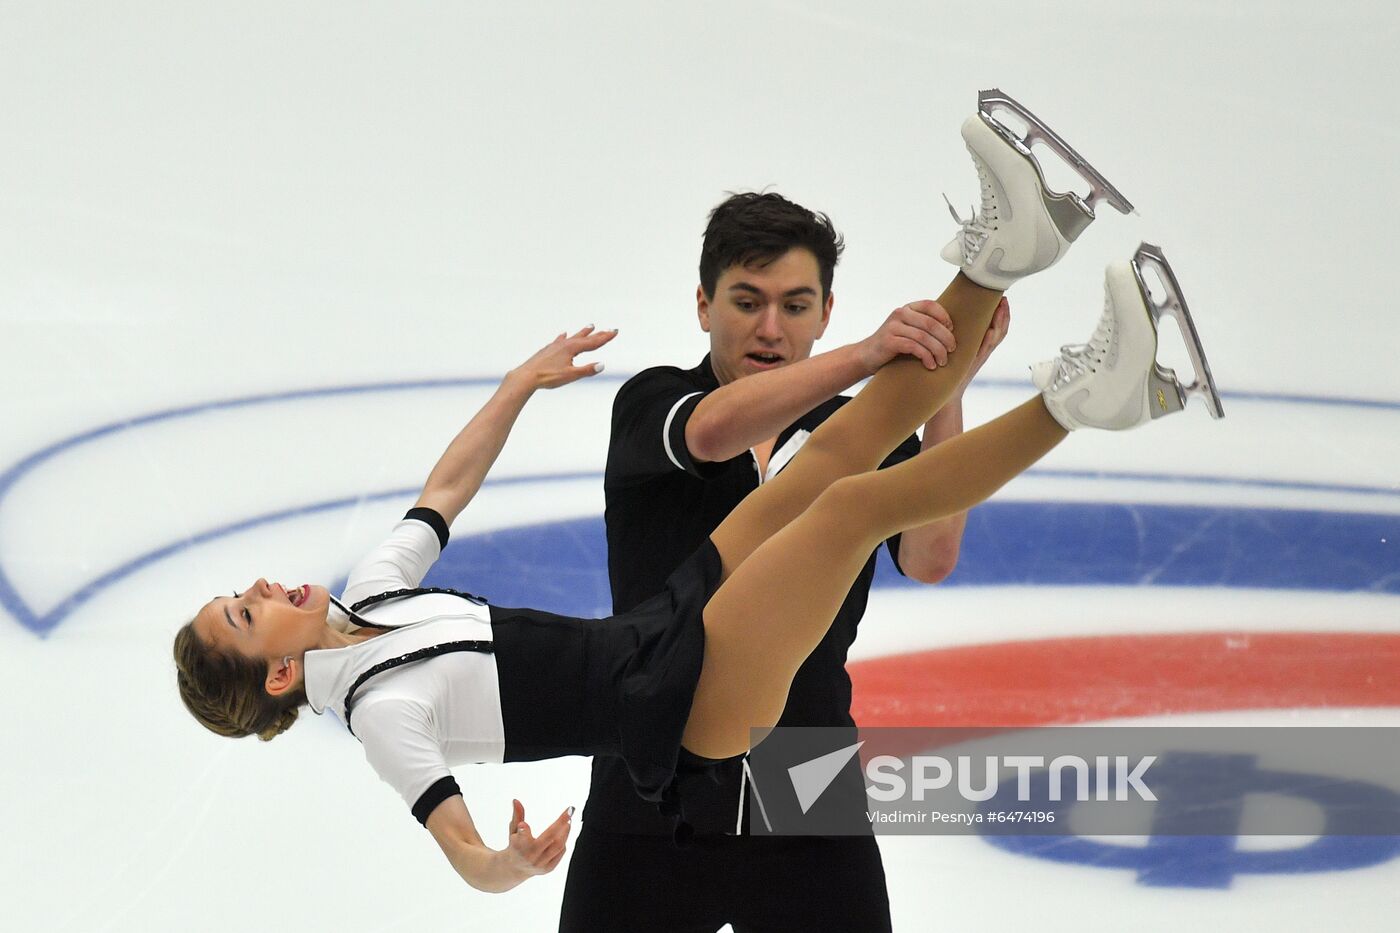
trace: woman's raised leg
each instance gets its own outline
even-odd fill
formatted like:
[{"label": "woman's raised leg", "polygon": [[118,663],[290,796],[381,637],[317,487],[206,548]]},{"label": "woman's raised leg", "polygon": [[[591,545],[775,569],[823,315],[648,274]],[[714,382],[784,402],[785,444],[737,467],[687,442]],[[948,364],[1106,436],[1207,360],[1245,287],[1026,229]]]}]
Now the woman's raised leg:
[{"label": "woman's raised leg", "polygon": [[[1157,317],[1167,310],[1190,319],[1161,251],[1143,245],[1133,262],[1114,263],[1107,272],[1105,310],[1088,344],[1063,348],[1060,359],[1033,368],[1033,380],[1042,394],[985,425],[944,442],[895,467],[841,478],[828,486],[804,512],[757,547],[710,599],[705,611],[705,661],[685,734],[685,747],[704,757],[726,757],[746,750],[751,726],[770,727],[780,716],[793,675],[824,634],[870,551],[891,534],[973,507],[1055,447],[1070,429],[1085,427],[1124,430],[1184,409],[1188,393],[1203,395],[1214,418],[1224,414],[1194,325],[1182,328],[1198,379],[1187,387],[1157,363]],[[1159,262],[1173,300],[1158,304],[1145,289],[1137,266]]]},{"label": "woman's raised leg", "polygon": [[[1101,197],[1126,214],[1132,206],[1075,152],[1072,166],[1094,187],[1089,201],[1049,191],[1027,139],[1021,139],[994,115],[1005,110],[1042,129],[1045,125],[1001,91],[979,94],[978,111],[961,129],[981,181],[982,205],[942,253],[962,270],[939,300],[952,318],[959,347],[947,366],[930,373],[910,359],[887,364],[852,401],[827,420],[780,475],[751,494],[712,535],[728,578],[705,609],[706,658],[686,734],[686,746],[699,755],[721,757],[747,749],[747,727],[777,722],[794,672],[827,628],[857,571],[879,541],[888,535],[969,508],[1044,454],[1065,436],[1060,424],[1039,398],[981,428],[945,442],[890,471],[867,473],[950,397],[970,369],[1003,290],[1017,280],[1052,266],[1094,219],[1093,201]],[[1057,152],[1068,148],[1057,135]]]},{"label": "woman's raised leg", "polygon": [[949,399],[966,378],[1001,297],[1001,292],[982,288],[960,273],[938,299],[953,321],[958,348],[949,355],[948,363],[931,372],[913,358],[901,358],[883,366],[853,400],[836,412],[809,437],[796,457],[779,474],[750,494],[710,536],[722,558],[726,578],[760,544],[802,512],[830,484],[841,477],[874,470],[886,456],[934,414]]},{"label": "woman's raised leg", "polygon": [[705,610],[706,641],[704,665],[684,737],[685,748],[702,757],[723,758],[748,750],[750,727],[776,724],[786,702],[788,689],[798,668],[823,637],[852,584],[874,548],[887,536],[975,506],[1044,455],[1067,435],[1038,396],[992,422],[944,442],[893,468],[848,476],[826,486],[811,506],[757,547],[712,597]]},{"label": "woman's raised leg", "polygon": [[962,270],[939,300],[953,318],[955,336],[961,349],[952,355],[949,365],[929,374],[914,360],[892,362],[875,375],[860,396],[823,424],[779,477],[749,496],[712,535],[728,574],[763,541],[802,511],[827,485],[839,477],[875,469],[884,457],[949,399],[968,372],[1003,291],[1018,280],[1054,265],[1095,218],[1092,202],[1101,198],[1124,214],[1133,209],[1114,187],[1052,132],[1040,136],[1056,140],[1055,152],[1072,154],[1071,166],[1093,189],[1089,201],[1049,190],[1028,136],[1023,139],[996,115],[1008,112],[1018,122],[1048,130],[1044,123],[1003,92],[996,90],[979,93],[978,112],[963,123],[961,133],[979,174],[981,204],[941,254]]}]

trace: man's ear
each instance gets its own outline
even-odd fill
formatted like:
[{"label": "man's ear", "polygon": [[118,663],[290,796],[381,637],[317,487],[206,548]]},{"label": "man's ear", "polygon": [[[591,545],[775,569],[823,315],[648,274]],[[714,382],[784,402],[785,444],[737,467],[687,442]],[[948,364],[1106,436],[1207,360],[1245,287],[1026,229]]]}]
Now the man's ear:
[{"label": "man's ear", "polygon": [[298,661],[288,656],[274,662],[269,662],[269,671],[265,684],[265,688],[268,694],[273,697],[280,697],[298,684]]},{"label": "man's ear", "polygon": [[834,305],[834,293],[828,293],[823,308],[820,326],[816,335],[818,339],[823,335],[825,330],[829,324],[831,315]]},{"label": "man's ear", "polygon": [[696,293],[697,309],[697,315],[702,331],[706,333],[710,333],[710,300],[705,294],[703,285],[698,285]]}]

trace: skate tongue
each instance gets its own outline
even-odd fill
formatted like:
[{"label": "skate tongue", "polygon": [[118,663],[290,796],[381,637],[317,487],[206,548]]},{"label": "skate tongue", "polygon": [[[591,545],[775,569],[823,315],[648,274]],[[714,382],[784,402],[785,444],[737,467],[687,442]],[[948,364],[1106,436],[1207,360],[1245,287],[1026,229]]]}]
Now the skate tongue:
[{"label": "skate tongue", "polygon": [[1032,381],[1038,390],[1044,391],[1052,384],[1059,368],[1059,359],[1038,362],[1030,367]]},{"label": "skate tongue", "polygon": [[940,253],[940,257],[947,262],[960,267],[965,264],[965,259],[962,244],[962,234],[960,233],[944,247]]}]

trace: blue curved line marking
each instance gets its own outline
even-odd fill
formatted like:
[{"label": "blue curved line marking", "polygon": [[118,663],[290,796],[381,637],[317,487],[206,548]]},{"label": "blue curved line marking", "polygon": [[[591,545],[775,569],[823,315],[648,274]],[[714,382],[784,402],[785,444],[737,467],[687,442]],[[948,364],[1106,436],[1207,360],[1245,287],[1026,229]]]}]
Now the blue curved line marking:
[{"label": "blue curved line marking", "polygon": [[[317,398],[424,389],[489,387],[498,384],[500,377],[476,377],[369,383],[258,394],[166,409],[94,428],[58,441],[27,456],[0,475],[0,513],[7,496],[20,479],[46,461],[66,451],[119,432],[174,419],[193,417],[216,411]],[[18,594],[0,558],[0,604],[25,627],[43,636],[76,609],[106,587],[148,565],[188,547],[229,534],[305,514],[342,508],[360,502],[411,495],[416,490],[390,490],[269,513],[215,528],[146,553],[111,570],[84,585],[44,615],[36,614]],[[1400,494],[1397,488],[1239,479],[1227,477],[1193,477],[1164,474],[1121,474],[1087,471],[1032,471],[1032,475],[1101,479],[1122,479],[1195,484],[1256,486],[1265,488],[1386,495]],[[1231,399],[1400,411],[1400,402],[1354,398],[1330,398],[1251,392],[1222,393]],[[519,477],[488,481],[492,483],[547,481],[551,479],[598,477],[597,472]],[[1025,381],[987,379],[981,384],[1001,388],[1026,388]],[[624,382],[630,375],[618,374],[594,377],[607,382]]]},{"label": "blue curved line marking", "polygon": [[42,635],[47,633],[80,606],[98,594],[103,589],[139,570],[187,548],[231,534],[290,518],[352,506],[360,502],[371,501],[402,495],[413,495],[413,490],[385,492],[327,501],[310,505],[269,513],[210,530],[153,550],[113,569],[86,584],[42,616],[35,615],[28,605],[17,599],[18,607],[11,607],[6,600],[4,591],[0,589],[0,601],[13,611],[23,624]]},{"label": "blue curved line marking", "polygon": [[[993,501],[977,507],[969,516],[958,568],[941,586],[1161,586],[1400,594],[1400,570],[1391,544],[1379,545],[1380,538],[1400,534],[1400,516],[1247,508]],[[463,587],[503,606],[523,605],[574,616],[606,616],[611,610],[604,525],[600,516],[498,530],[453,541],[428,574],[428,584]],[[877,589],[921,586],[899,574],[884,549],[880,549],[873,584]]]},{"label": "blue curved line marking", "polygon": [[[109,586],[150,565],[188,548],[236,533],[298,517],[350,507],[363,503],[396,498],[411,498],[420,491],[416,486],[324,501],[309,505],[274,511],[208,530],[147,552],[105,573],[82,587],[46,613],[38,615],[18,595],[7,589],[8,581],[0,581],[0,603],[27,628],[42,636],[47,634],[75,610]],[[566,480],[597,477],[597,473],[582,472],[512,477],[486,481],[483,485],[507,485],[530,482]]]},{"label": "blue curved line marking", "polygon": [[[1296,532],[1306,545],[1338,534],[1339,527],[1353,536],[1359,522],[1378,536],[1400,534],[1400,516],[1221,507],[1110,505],[1101,503],[988,503],[971,514],[960,569],[945,585],[992,585],[1018,583],[1032,586],[1065,582],[1122,585],[1143,582],[1141,569],[1121,573],[1121,566],[1103,558],[1123,554],[1128,541],[1106,546],[1102,527],[1092,534],[1062,539],[1061,527],[1092,528],[1105,511],[1134,516],[1136,535],[1149,536],[1139,527],[1141,515],[1194,517],[1198,521],[1240,522],[1242,516],[1289,516],[1290,527],[1310,516],[1325,525],[1321,539],[1316,529]],[[610,611],[600,519],[549,521],[524,528],[477,534],[465,539],[471,547],[500,548],[517,531],[530,537],[547,528],[554,548],[541,546],[533,536],[507,548],[497,558],[459,557],[462,541],[453,540],[429,578],[465,587],[464,576],[510,581],[503,588],[475,583],[477,590],[504,604],[536,604],[541,597],[560,598],[553,593],[557,581],[571,579],[581,602],[567,596],[569,608],[538,606],[575,615],[605,615]],[[221,537],[305,515],[351,507],[359,503],[413,497],[417,487],[388,490],[282,509],[217,527],[147,552],[93,579],[52,609],[39,616],[0,579],[0,603],[23,625],[43,637],[79,607],[107,587],[139,570],[186,549]],[[1400,579],[1391,567],[1383,575],[1379,590],[1375,579],[1359,580],[1355,574],[1326,576],[1331,566],[1309,550],[1309,562],[1299,573],[1210,580],[1197,575],[1181,581],[1171,575],[1156,581],[1161,584],[1353,590],[1364,586],[1380,592],[1391,592],[1390,583]],[[1152,478],[1190,485],[1262,485],[1293,489],[1387,495],[1387,488],[1308,483],[1257,483],[1227,477],[1182,477],[1156,473]],[[1063,555],[1055,565],[1062,569],[1050,574],[1026,575],[1019,565],[1025,563],[1045,568],[1042,554],[1017,551],[1018,557],[1009,560],[1005,546],[990,547],[991,540],[1038,541],[1046,551]],[[601,482],[602,474],[591,470],[487,479],[485,486],[592,479]],[[1088,471],[1031,470],[1029,476],[1141,480],[1145,475]],[[875,586],[910,585],[884,557],[878,567]],[[1120,571],[1072,573],[1069,568],[1092,562],[1099,567],[1120,566]],[[597,538],[598,547],[581,551],[568,543]],[[1087,553],[1075,543],[1087,539],[1102,546]],[[1387,570],[1362,562],[1367,575]],[[1038,515],[1059,514],[1050,527]],[[992,524],[980,524],[986,515],[1000,515]],[[600,522],[596,531],[579,522]],[[1159,531],[1168,524],[1161,517],[1155,523]],[[522,591],[519,581],[535,581]],[[1335,548],[1333,562],[1345,551]],[[594,571],[602,567],[601,582]]]},{"label": "blue curved line marking", "polygon": [[[0,475],[0,515],[6,499],[15,485],[27,474],[45,462],[69,450],[123,431],[162,422],[202,415],[210,412],[318,398],[428,389],[488,387],[498,385],[500,376],[371,383],[257,394],[167,409],[97,427],[60,440],[25,457]],[[43,616],[42,620],[53,619],[52,624],[44,624],[17,593],[0,554],[0,604],[24,625],[44,635],[74,607],[86,601],[103,587],[131,572],[131,563],[126,564],[91,582],[63,602],[69,609],[56,617],[53,610]],[[281,514],[281,518],[336,507],[328,502]],[[146,563],[174,553],[179,547],[178,542],[137,559],[151,558]],[[189,544],[208,539],[205,535],[217,537],[221,530],[217,529],[183,543]],[[625,375],[591,377],[603,381],[621,381]],[[395,494],[382,492],[360,498],[371,499]],[[254,525],[275,519],[265,517],[250,520]],[[221,533],[230,533],[230,526]]]}]

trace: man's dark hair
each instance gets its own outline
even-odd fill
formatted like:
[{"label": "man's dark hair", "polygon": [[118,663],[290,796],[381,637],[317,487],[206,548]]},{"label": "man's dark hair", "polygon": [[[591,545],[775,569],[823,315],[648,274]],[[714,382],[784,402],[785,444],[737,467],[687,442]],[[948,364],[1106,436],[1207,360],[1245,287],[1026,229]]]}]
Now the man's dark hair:
[{"label": "man's dark hair", "polygon": [[711,212],[704,235],[699,269],[701,285],[707,297],[713,298],[720,274],[734,266],[765,266],[795,247],[806,248],[816,257],[819,268],[823,302],[830,293],[834,270],[845,244],[827,214],[810,211],[773,192],[733,194]]}]

